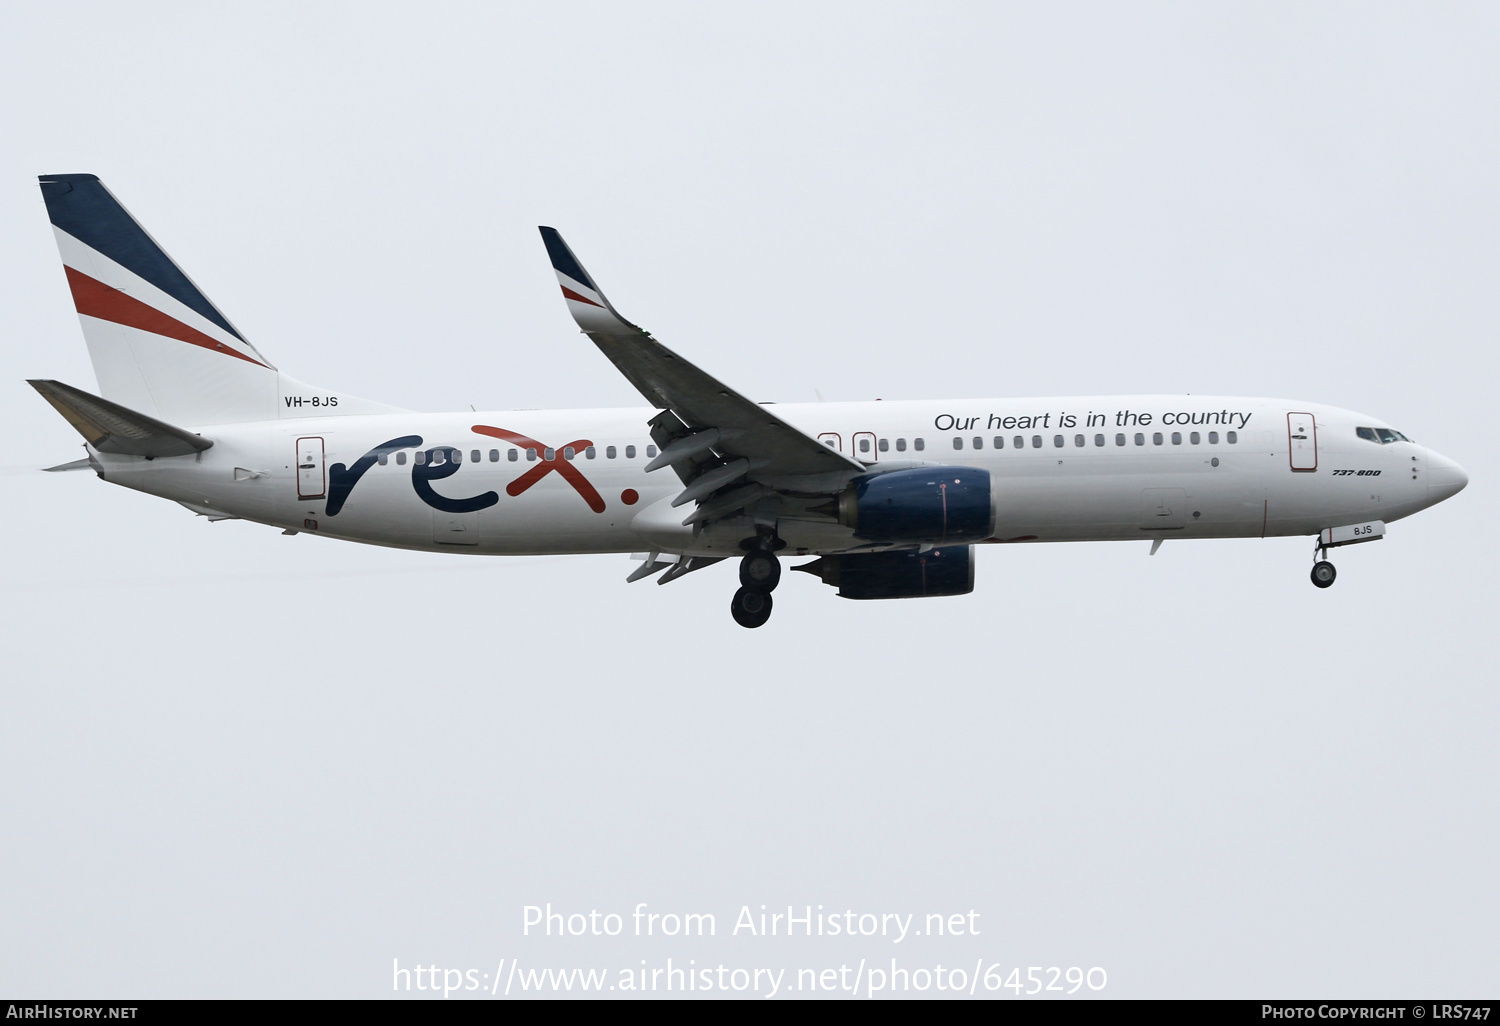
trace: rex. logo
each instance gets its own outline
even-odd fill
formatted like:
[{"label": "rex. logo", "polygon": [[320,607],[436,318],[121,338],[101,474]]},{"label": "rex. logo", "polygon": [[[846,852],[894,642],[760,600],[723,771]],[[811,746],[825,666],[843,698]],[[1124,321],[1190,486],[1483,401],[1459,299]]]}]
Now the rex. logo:
[{"label": "rex. logo", "polygon": [[[579,453],[594,444],[590,439],[578,439],[560,447],[550,447],[519,433],[488,425],[473,425],[473,432],[501,439],[537,453],[537,463],[506,486],[506,494],[517,497],[555,470],[581,497],[594,513],[605,512],[605,501],[584,475],[565,455],[567,448]],[[496,504],[500,500],[497,493],[488,491],[466,498],[453,498],[436,493],[430,483],[456,474],[461,464],[453,458],[457,450],[451,446],[438,446],[427,450],[426,458],[412,466],[412,485],[417,496],[430,507],[448,513],[474,512]],[[329,467],[329,487],[325,513],[330,517],[339,514],[361,477],[383,457],[405,448],[419,448],[424,444],[421,436],[409,435],[391,439],[373,448],[349,466],[339,462]],[[626,490],[627,504],[634,500],[634,491]]]}]

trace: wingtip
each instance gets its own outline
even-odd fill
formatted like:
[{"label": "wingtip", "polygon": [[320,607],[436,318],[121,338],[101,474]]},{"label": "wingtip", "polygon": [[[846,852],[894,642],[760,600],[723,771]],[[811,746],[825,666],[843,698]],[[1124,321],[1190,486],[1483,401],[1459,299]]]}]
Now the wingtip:
[{"label": "wingtip", "polygon": [[597,292],[598,288],[556,229],[546,226],[538,226],[552,265],[555,271]]}]

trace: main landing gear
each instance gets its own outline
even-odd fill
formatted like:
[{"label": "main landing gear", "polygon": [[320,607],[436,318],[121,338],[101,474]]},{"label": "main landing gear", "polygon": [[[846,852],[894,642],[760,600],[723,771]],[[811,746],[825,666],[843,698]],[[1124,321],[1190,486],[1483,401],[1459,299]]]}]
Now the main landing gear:
[{"label": "main landing gear", "polygon": [[746,628],[756,628],[764,624],[769,619],[773,606],[773,601],[770,593],[746,587],[740,587],[734,595],[731,606],[732,617],[739,625]]},{"label": "main landing gear", "polygon": [[749,550],[742,560],[740,567],[740,587],[734,595],[731,605],[731,612],[736,623],[745,628],[756,628],[766,623],[772,613],[773,603],[771,593],[780,581],[781,567],[775,551],[779,546],[774,538],[762,537],[746,543]]}]

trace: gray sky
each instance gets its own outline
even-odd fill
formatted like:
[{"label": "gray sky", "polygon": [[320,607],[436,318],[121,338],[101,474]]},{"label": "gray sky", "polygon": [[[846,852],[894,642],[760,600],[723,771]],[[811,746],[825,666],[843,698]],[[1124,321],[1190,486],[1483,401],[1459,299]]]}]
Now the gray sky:
[{"label": "gray sky", "polygon": [[[384,996],[392,961],[487,971],[502,957],[558,967],[697,963],[820,968],[859,961],[1105,967],[1111,996],[1461,996],[1495,991],[1498,706],[1493,654],[1495,422],[1500,11],[1492,5],[753,4],[11,5],[0,47],[0,269],[3,574],[0,580],[0,993],[33,996]],[[623,556],[477,560],[374,549],[195,518],[174,505],[74,475],[33,472],[79,455],[77,437],[22,379],[94,383],[34,178],[41,172],[96,172],[267,357],[300,379],[423,410],[627,405],[637,396],[569,322],[533,226],[557,225],[623,313],[753,398],[786,401],[1173,392],[1288,396],[1370,412],[1466,466],[1468,491],[1337,557],[1339,584],[1314,591],[1307,540],[1115,544],[997,548],[980,553],[975,594],[925,602],[851,603],[801,574],[787,578],[768,627],[746,633],[729,620],[729,564],[668,585],[626,585]],[[909,913],[979,911],[981,936],[889,941],[728,937],[741,905]],[[522,938],[521,907],[548,902],[566,911],[708,911],[719,916],[714,940]]]}]

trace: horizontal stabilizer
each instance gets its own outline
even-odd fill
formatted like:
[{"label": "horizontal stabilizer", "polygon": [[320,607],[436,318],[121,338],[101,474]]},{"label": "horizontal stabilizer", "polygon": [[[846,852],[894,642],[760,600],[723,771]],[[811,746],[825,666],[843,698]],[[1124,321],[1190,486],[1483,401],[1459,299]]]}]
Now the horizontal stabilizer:
[{"label": "horizontal stabilizer", "polygon": [[46,468],[42,468],[44,472],[61,472],[90,469],[93,467],[93,461],[88,457],[81,459],[58,465]]},{"label": "horizontal stabilizer", "polygon": [[99,452],[133,456],[164,457],[188,455],[211,448],[212,441],[55,380],[28,380],[30,384]]}]

